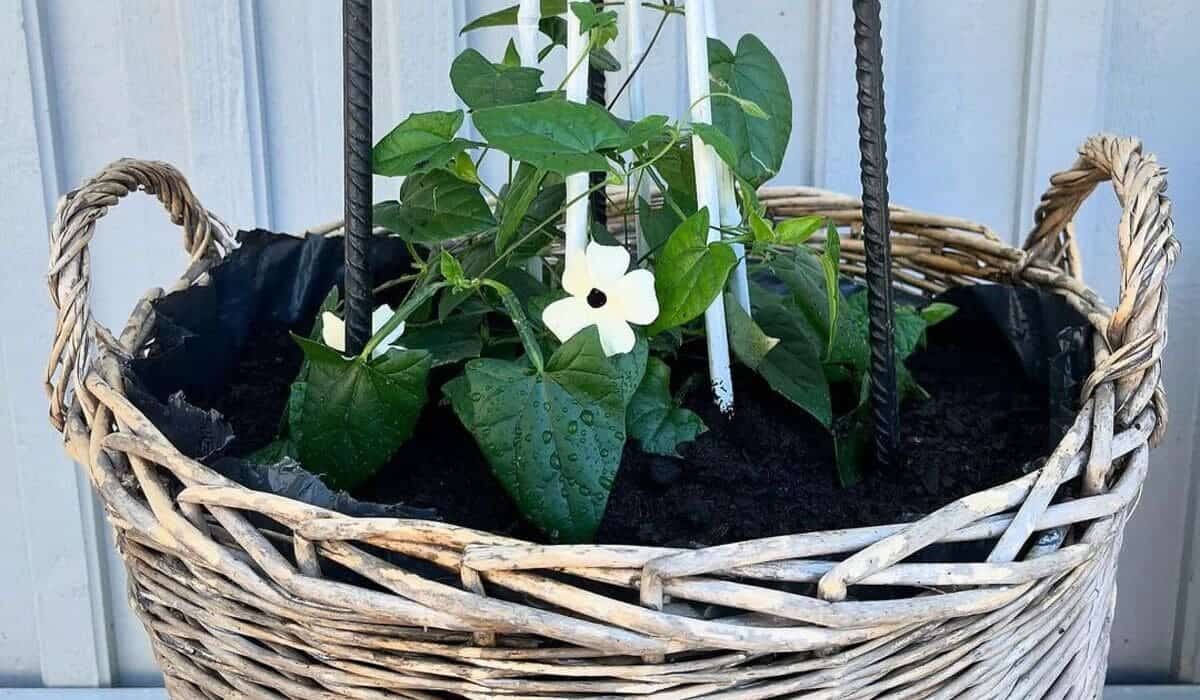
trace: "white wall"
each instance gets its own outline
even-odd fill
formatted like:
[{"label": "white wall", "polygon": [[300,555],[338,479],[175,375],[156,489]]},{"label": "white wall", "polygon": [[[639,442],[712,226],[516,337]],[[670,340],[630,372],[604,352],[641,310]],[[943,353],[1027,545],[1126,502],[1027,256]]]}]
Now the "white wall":
[{"label": "white wall", "polygon": [[[53,318],[45,295],[45,228],[55,197],[118,156],[171,160],[186,173],[204,203],[235,225],[294,230],[341,216],[340,8],[335,0],[0,0],[0,413],[0,509],[0,685],[152,684],[157,678],[140,629],[125,605],[121,570],[93,501],[48,426],[40,379]],[[1084,136],[1102,129],[1138,135],[1170,167],[1177,228],[1186,250],[1172,280],[1171,337],[1166,376],[1172,411],[1172,430],[1159,450],[1122,559],[1120,611],[1113,637],[1113,673],[1122,680],[1200,680],[1200,625],[1200,594],[1196,480],[1191,478],[1198,387],[1193,360],[1200,329],[1199,277],[1192,259],[1200,216],[1200,144],[1194,131],[1200,99],[1200,2],[1185,0],[890,0],[884,9],[892,199],[913,206],[985,221],[1015,242],[1021,238],[1050,172],[1068,165]],[[842,0],[721,0],[718,23],[727,40],[753,30],[776,52],[792,80],[795,133],[780,182],[823,185],[854,193],[858,178],[849,6]],[[496,57],[508,36],[502,31],[458,37],[464,19],[504,5],[494,0],[376,0],[376,136],[411,111],[454,106],[446,75],[451,58],[468,43]],[[130,200],[105,221],[93,251],[94,303],[102,322],[118,325],[143,290],[170,280],[183,268],[177,237],[153,202]],[[1115,289],[1115,209],[1108,189],[1084,212],[1081,228],[1088,279],[1110,299]],[[647,67],[649,108],[677,116],[686,102],[680,73],[681,23],[672,22]]]}]

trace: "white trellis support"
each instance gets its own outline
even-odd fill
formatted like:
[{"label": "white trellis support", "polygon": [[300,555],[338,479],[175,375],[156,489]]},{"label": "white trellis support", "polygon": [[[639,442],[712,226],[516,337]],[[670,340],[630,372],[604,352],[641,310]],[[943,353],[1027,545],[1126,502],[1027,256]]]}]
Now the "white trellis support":
[{"label": "white trellis support", "polygon": [[[719,222],[723,228],[736,227],[741,221],[741,216],[734,187],[733,171],[723,161],[717,160],[716,165],[718,176]],[[739,243],[731,245],[738,259],[738,264],[731,276],[731,287],[735,300],[749,314],[751,314],[747,267],[743,245]],[[716,26],[715,0],[703,0],[706,33],[709,38],[720,39]]]},{"label": "white trellis support", "polygon": [[[565,184],[567,207],[565,214],[565,255],[568,260],[573,256],[583,256],[588,242],[588,199],[585,195],[588,188],[589,178],[587,171],[567,176]],[[589,37],[580,34],[580,20],[569,8],[566,14],[567,24],[567,70],[571,71],[566,83],[566,100],[584,104],[587,99],[587,57]]]},{"label": "white trellis support", "polygon": [[[523,66],[537,66],[537,44],[538,28],[541,14],[540,0],[520,0],[517,17],[517,46]],[[540,281],[543,277],[543,266],[542,259],[538,256],[532,256],[527,263],[527,270],[534,278]]]},{"label": "white trellis support", "polygon": [[[687,66],[689,97],[692,103],[690,116],[692,123],[712,123],[711,112],[707,43],[707,26],[704,0],[690,0],[685,8],[686,24]],[[710,376],[717,405],[726,413],[733,409],[733,390],[730,367],[729,348],[723,297],[718,296],[705,312],[705,326],[708,348]],[[717,169],[718,160],[714,151],[697,136],[692,136],[696,181],[698,207],[707,208],[714,222],[720,220],[719,175]],[[720,239],[721,233],[715,228],[710,228],[707,239],[710,243]]]},{"label": "white trellis support", "polygon": [[[627,44],[626,64],[629,70],[633,72],[642,60],[646,50],[642,34],[642,15],[641,0],[626,0]],[[642,77],[639,71],[633,73],[629,80],[628,91],[629,114],[631,121],[636,121],[646,116],[645,98]],[[638,258],[644,256],[648,251],[642,232],[640,219],[635,218],[635,232]],[[640,177],[636,183],[637,189],[636,198],[650,202],[650,184],[648,178]]]}]

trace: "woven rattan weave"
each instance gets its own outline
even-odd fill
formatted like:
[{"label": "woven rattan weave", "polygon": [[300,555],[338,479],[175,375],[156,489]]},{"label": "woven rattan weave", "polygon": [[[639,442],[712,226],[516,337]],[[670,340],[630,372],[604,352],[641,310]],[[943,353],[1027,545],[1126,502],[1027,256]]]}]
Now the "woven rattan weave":
[{"label": "woven rattan weave", "polygon": [[[58,327],[45,377],[52,420],[102,498],[128,570],[129,600],[148,631],[172,698],[553,698],[641,696],[659,698],[1093,698],[1104,678],[1121,535],[1147,473],[1148,449],[1163,433],[1168,413],[1160,381],[1167,313],[1166,279],[1177,253],[1162,167],[1132,139],[1099,136],[1086,141],[1074,166],[1052,178],[1023,251],[1011,248],[982,224],[892,207],[893,253],[897,283],[924,294],[979,280],[1039,286],[1063,295],[1095,324],[1095,369],[1083,388],[1078,417],[1043,467],[1019,479],[963,498],[915,522],[850,530],[804,533],[692,550],[641,547],[537,545],[437,522],[352,518],[235,484],[178,452],[123,394],[118,360],[145,350],[156,289],[141,301],[119,337],[97,324],[89,313],[89,246],[97,221],[126,194],[140,189],[159,197],[183,232],[192,263],[176,287],[205,283],[205,270],[234,245],[227,229],[198,203],[179,172],[160,162],[119,160],[61,200],[53,225],[49,281]],[[1121,268],[1119,304],[1111,309],[1083,284],[1072,218],[1096,185],[1110,179],[1122,209],[1117,231]],[[843,274],[863,273],[859,201],[808,187],[763,189],[761,199],[775,217],[814,213],[830,217],[843,232]],[[932,542],[994,540],[990,557],[973,563],[905,563]],[[381,549],[424,560],[452,574],[457,586],[383,560]],[[355,586],[322,575],[334,562],[375,584]],[[882,585],[912,592],[903,598],[862,600],[857,591]],[[1079,477],[1079,498],[1055,501],[1060,484]],[[254,513],[282,527],[262,530],[250,522]]]}]

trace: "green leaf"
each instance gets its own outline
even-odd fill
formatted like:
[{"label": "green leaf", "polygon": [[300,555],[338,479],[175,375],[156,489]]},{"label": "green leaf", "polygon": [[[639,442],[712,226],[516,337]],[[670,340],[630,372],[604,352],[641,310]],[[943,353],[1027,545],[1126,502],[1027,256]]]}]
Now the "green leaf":
[{"label": "green leaf", "polygon": [[638,150],[639,164],[654,156],[659,156],[652,166],[668,187],[667,195],[676,203],[684,213],[696,211],[696,186],[693,156],[690,139],[684,139],[676,143],[660,155],[659,154],[668,143],[661,138],[650,141],[645,148]]},{"label": "green leaf", "polygon": [[709,213],[706,207],[680,224],[670,236],[656,258],[655,287],[660,307],[660,315],[647,331],[650,335],[681,325],[699,316],[721,293],[730,272],[736,266],[737,258],[730,245],[720,242],[708,243]]},{"label": "green leaf", "polygon": [[633,349],[629,352],[616,355],[608,359],[618,374],[618,385],[624,402],[628,403],[636,392],[642,381],[647,367],[649,347],[645,338],[638,335]]},{"label": "green leaf", "polygon": [[526,517],[555,541],[580,542],[591,540],[603,514],[624,447],[627,400],[623,398],[618,370],[603,354],[595,327],[574,335],[551,356],[543,372],[515,362],[484,358],[468,362],[463,376],[447,383],[443,390],[463,425],[471,432],[498,479]]},{"label": "green leaf", "polygon": [[617,26],[617,12],[610,10],[601,10],[590,1],[570,2],[570,11],[580,19],[580,30],[582,34],[590,34],[591,46],[596,47],[602,46],[616,38],[618,33]]},{"label": "green leaf", "polygon": [[869,463],[871,456],[871,425],[869,404],[864,403],[847,415],[839,417],[834,429],[834,440],[837,472],[840,484],[844,487],[852,486],[861,480],[863,466]]},{"label": "green leaf", "polygon": [[[551,43],[540,50],[537,57],[540,62],[557,46],[566,47],[567,43],[567,24],[565,18],[557,16],[547,16],[543,11],[543,16],[539,23],[539,31],[550,39]],[[605,72],[612,72],[620,70],[621,66],[613,54],[602,46],[592,46],[589,53],[589,66]],[[566,12],[565,6],[563,11],[557,14],[562,14]]]},{"label": "green leaf", "polygon": [[513,67],[517,67],[521,65],[521,57],[514,40],[510,38],[505,51],[502,61],[503,65]]},{"label": "green leaf", "polygon": [[629,404],[626,421],[630,437],[638,441],[644,451],[655,454],[678,457],[678,446],[693,440],[707,429],[700,417],[688,409],[682,407],[670,394],[670,366],[656,357],[651,357],[647,365],[643,379]]},{"label": "green leaf", "polygon": [[425,172],[445,166],[459,153],[478,144],[472,141],[454,137],[463,123],[464,115],[460,109],[450,112],[438,111],[412,114],[379,141],[373,149],[373,169],[376,174],[387,176],[400,176]]},{"label": "green leaf", "polygon": [[737,147],[730,138],[714,126],[699,122],[691,124],[692,132],[708,145],[712,147],[719,158],[732,168],[737,168],[739,161],[739,155]]},{"label": "green leaf", "polygon": [[466,283],[466,276],[463,267],[453,256],[449,251],[443,250],[440,257],[440,269],[443,277],[453,286],[457,287]]},{"label": "green leaf", "polygon": [[537,68],[496,64],[489,61],[475,49],[467,49],[457,56],[451,66],[450,77],[453,88],[466,105],[473,110],[504,105],[524,103],[534,101],[542,84],[542,71]]},{"label": "green leaf", "polygon": [[[475,30],[489,27],[510,26],[517,25],[519,6],[514,5],[480,17],[467,24],[459,33],[463,34]],[[546,17],[564,14],[567,10],[567,0],[540,0],[541,17]]]},{"label": "green leaf", "polygon": [[[784,304],[763,304],[755,307],[755,319],[749,323],[756,323],[765,335],[780,340],[757,363],[755,370],[777,392],[811,415],[827,428],[832,424],[831,396],[822,365],[820,340],[813,332],[797,309]],[[737,303],[726,305],[727,315],[745,314]],[[730,342],[736,355],[746,342]],[[731,324],[731,329],[737,328],[745,323]],[[738,354],[739,359],[748,364],[747,360]]]},{"label": "green leaf", "polygon": [[778,243],[786,245],[802,245],[820,228],[823,221],[822,217],[814,215],[787,219],[778,223],[775,229]]},{"label": "green leaf", "polygon": [[838,287],[838,280],[840,269],[840,238],[834,223],[828,222],[826,240],[820,262],[823,271],[826,295],[828,319],[828,326],[826,332],[828,338],[826,355],[831,354],[833,345],[841,296]]},{"label": "green leaf", "polygon": [[831,294],[837,296],[839,305],[843,303],[836,285],[829,287],[826,269],[816,254],[808,249],[802,247],[796,249],[791,256],[776,256],[769,264],[770,269],[788,288],[791,293],[791,299],[808,320],[811,327],[822,338],[822,346],[828,345],[832,329],[836,329],[834,322],[835,314],[831,314],[828,300]]},{"label": "green leaf", "polygon": [[482,351],[482,340],[479,332],[480,320],[478,316],[456,316],[445,320],[419,325],[410,324],[399,342],[409,350],[424,350],[430,354],[433,368],[451,364],[467,359],[479,357]]},{"label": "green leaf", "polygon": [[731,347],[736,357],[744,364],[751,369],[757,370],[767,355],[782,342],[779,338],[768,336],[741,307],[730,293],[725,294],[726,315]]},{"label": "green leaf", "polygon": [[499,228],[495,239],[496,251],[503,254],[517,239],[520,226],[539,191],[540,185],[546,174],[545,170],[522,163],[504,197]]},{"label": "green leaf", "polygon": [[478,184],[481,182],[474,162],[470,156],[464,152],[460,152],[455,156],[451,170],[461,180],[474,184]]},{"label": "green leaf", "polygon": [[765,244],[771,244],[775,242],[776,238],[776,233],[770,221],[765,218],[755,210],[751,209],[747,217],[751,233],[755,242]]},{"label": "green leaf", "polygon": [[426,351],[392,349],[382,356],[371,360],[345,358],[336,351],[304,338],[293,336],[304,352],[308,369],[298,417],[292,423],[292,436],[297,442],[300,461],[334,489],[352,489],[375,473],[411,434],[426,399],[425,384],[432,360]]},{"label": "green leaf", "polygon": [[657,251],[664,245],[672,233],[682,222],[672,209],[665,205],[656,209],[651,207],[644,199],[638,197],[638,219],[642,235],[651,251]]},{"label": "green leaf", "polygon": [[659,138],[668,133],[667,125],[669,120],[665,115],[649,115],[633,123],[624,122],[620,125],[627,130],[627,138],[621,143],[614,146],[614,150],[621,151],[631,150]]},{"label": "green leaf", "polygon": [[477,184],[467,182],[444,170],[436,170],[407,177],[399,192],[400,203],[394,214],[394,218],[385,225],[407,240],[426,243],[438,242],[483,231],[497,224]]},{"label": "green leaf", "polygon": [[[716,98],[712,101],[713,125],[733,142],[737,155],[734,172],[757,187],[778,173],[782,165],[792,127],[792,102],[785,74],[776,59],[757,37],[747,34],[739,40],[736,55],[718,39],[708,39],[711,91],[729,93],[742,101]],[[746,101],[760,108],[761,112],[749,113],[745,110]]]},{"label": "green leaf", "polygon": [[617,146],[626,140],[627,134],[604,109],[595,105],[549,100],[535,102],[482,109],[474,113],[474,124],[491,146],[508,154],[517,160],[564,175],[586,171],[607,170],[607,159],[596,151]]},{"label": "green leaf", "polygon": [[927,327],[935,325],[952,316],[957,310],[957,306],[942,302],[933,302],[921,309],[920,313],[921,317],[925,320]]}]

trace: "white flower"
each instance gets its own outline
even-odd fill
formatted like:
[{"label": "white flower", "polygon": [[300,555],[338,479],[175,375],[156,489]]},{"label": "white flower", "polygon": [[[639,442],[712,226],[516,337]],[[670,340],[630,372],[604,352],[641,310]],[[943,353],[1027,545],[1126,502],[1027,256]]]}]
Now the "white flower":
[{"label": "white flower", "polygon": [[568,255],[562,281],[564,290],[571,295],[547,306],[542,315],[543,323],[563,343],[580,331],[593,325],[597,326],[603,351],[608,356],[629,352],[634,348],[636,339],[630,324],[645,325],[652,323],[660,313],[655,291],[653,274],[644,268],[627,272],[630,261],[629,252],[623,246],[607,246],[590,242],[584,255]]},{"label": "white flower", "polygon": [[[327,311],[322,314],[322,335],[325,345],[340,352],[345,353],[345,322],[332,312]],[[384,354],[390,347],[400,347],[392,344],[404,333],[406,323],[402,322],[373,349],[372,357],[378,357]],[[372,313],[372,334],[378,333],[393,315],[392,309],[386,305],[381,305]]]}]

